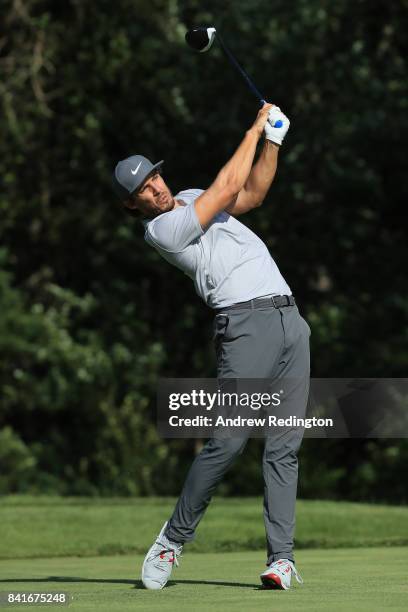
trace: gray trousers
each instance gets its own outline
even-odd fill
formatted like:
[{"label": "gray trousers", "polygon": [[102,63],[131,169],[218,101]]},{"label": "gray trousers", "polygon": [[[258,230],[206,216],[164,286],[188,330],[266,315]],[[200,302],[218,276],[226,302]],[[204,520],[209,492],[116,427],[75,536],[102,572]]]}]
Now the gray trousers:
[{"label": "gray trousers", "polygon": [[[295,397],[297,417],[305,414],[309,389],[310,365],[309,341],[310,327],[300,315],[297,306],[277,308],[270,307],[259,309],[237,309],[216,315],[214,321],[214,338],[217,355],[217,377],[222,378],[254,378],[290,380],[296,381]],[[265,440],[263,459],[264,499],[264,518],[267,547],[267,565],[280,558],[287,558],[293,561],[293,540],[295,524],[295,508],[298,474],[297,453],[301,445],[303,430],[298,428],[287,428],[281,435],[267,436]],[[242,453],[248,437],[235,438],[210,438],[196,457],[189,470],[182,491],[164,534],[171,540],[178,542],[187,542],[191,540],[217,486],[238,455]]]}]

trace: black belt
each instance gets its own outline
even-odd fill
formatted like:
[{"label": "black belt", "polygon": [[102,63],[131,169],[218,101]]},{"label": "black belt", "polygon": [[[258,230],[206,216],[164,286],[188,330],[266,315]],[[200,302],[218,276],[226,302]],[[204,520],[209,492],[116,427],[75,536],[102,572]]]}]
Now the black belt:
[{"label": "black belt", "polygon": [[295,299],[292,295],[275,295],[277,296],[263,297],[255,298],[251,300],[234,304],[220,309],[215,310],[216,314],[225,312],[230,310],[237,309],[256,309],[268,307],[281,308],[281,307],[292,306],[296,304]]}]

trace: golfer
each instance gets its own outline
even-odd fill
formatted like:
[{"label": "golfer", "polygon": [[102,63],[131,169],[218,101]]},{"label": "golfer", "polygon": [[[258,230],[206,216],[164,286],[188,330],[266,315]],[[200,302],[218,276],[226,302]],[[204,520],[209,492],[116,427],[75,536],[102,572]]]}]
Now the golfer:
[{"label": "golfer", "polygon": [[[214,329],[218,378],[233,378],[292,379],[297,381],[298,414],[305,416],[310,374],[309,343],[310,328],[300,315],[291,291],[262,240],[236,218],[261,205],[275,176],[279,148],[289,128],[289,120],[276,105],[265,103],[231,158],[220,171],[208,189],[186,189],[174,196],[160,174],[163,161],[153,164],[142,155],[134,155],[118,163],[113,174],[113,185],[124,209],[141,220],[145,229],[145,240],[168,262],[181,270],[194,281],[196,292],[215,312]],[[204,446],[193,462],[172,515],[162,528],[143,563],[142,580],[147,589],[160,589],[165,586],[186,542],[190,542],[219,482],[245,446],[246,439],[212,437]],[[264,518],[267,548],[266,570],[261,574],[261,583],[270,588],[289,589],[293,575],[302,582],[295,567],[293,545],[298,468],[297,455],[304,432],[298,428],[289,428],[280,436],[266,436],[263,457],[264,496]],[[257,162],[253,165],[257,144],[263,134],[265,141]]]}]

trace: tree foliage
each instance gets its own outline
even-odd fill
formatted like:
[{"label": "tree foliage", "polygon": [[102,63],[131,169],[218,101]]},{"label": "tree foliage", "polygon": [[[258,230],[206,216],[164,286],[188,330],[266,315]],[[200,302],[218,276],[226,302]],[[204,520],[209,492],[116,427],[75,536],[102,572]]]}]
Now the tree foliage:
[{"label": "tree foliage", "polygon": [[[331,2],[318,0],[229,2],[163,1],[87,1],[3,0],[2,9],[0,72],[1,128],[0,150],[1,274],[0,372],[1,380],[0,431],[3,490],[57,490],[63,493],[176,493],[195,449],[193,442],[165,442],[157,438],[154,413],[155,392],[158,376],[210,376],[214,374],[210,311],[200,303],[189,280],[167,264],[144,243],[141,224],[118,211],[109,183],[114,163],[132,153],[141,153],[155,161],[165,158],[165,177],[173,191],[193,186],[205,188],[232,153],[257,112],[256,102],[215,45],[209,54],[193,54],[184,44],[185,29],[198,24],[216,25],[267,99],[280,105],[291,118],[291,128],[281,152],[278,176],[263,206],[242,219],[266,241],[312,328],[312,375],[317,376],[406,376],[408,362],[407,329],[405,206],[408,193],[404,160],[408,127],[407,32],[407,3],[363,0]],[[304,495],[402,499],[407,495],[398,484],[407,447],[404,442],[305,442],[302,449]],[[245,468],[251,476],[245,483],[235,470],[221,491],[252,494],[260,485],[259,442],[252,441]],[[313,457],[326,451],[327,461],[317,470]]]}]

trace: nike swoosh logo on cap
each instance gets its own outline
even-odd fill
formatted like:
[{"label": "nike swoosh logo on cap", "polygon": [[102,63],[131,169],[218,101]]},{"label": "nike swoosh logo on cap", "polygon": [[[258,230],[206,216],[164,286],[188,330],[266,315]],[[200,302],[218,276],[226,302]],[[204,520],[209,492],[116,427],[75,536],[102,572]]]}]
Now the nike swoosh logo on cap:
[{"label": "nike swoosh logo on cap", "polygon": [[132,170],[131,168],[131,172],[133,175],[137,175],[135,174],[137,173],[140,166],[142,162],[140,162],[138,166],[137,165],[136,169]]}]

